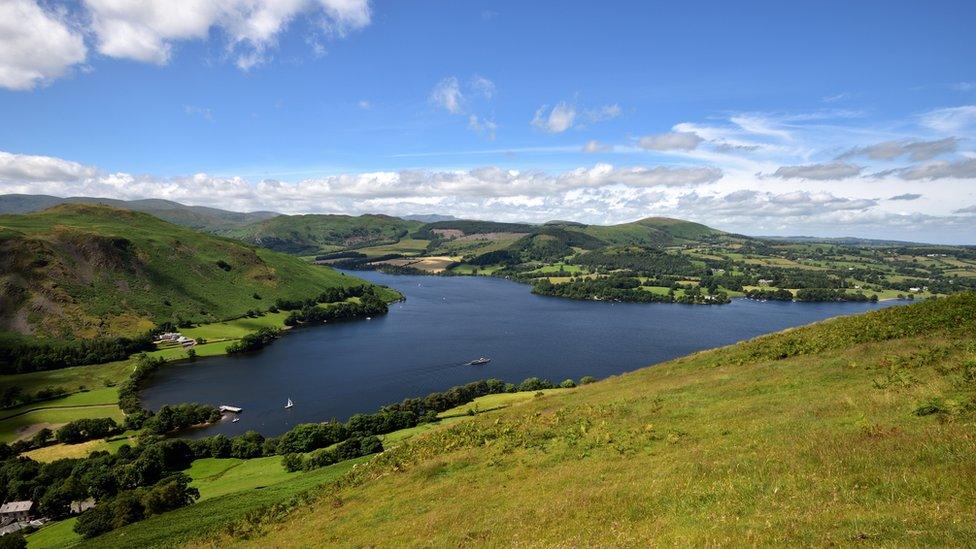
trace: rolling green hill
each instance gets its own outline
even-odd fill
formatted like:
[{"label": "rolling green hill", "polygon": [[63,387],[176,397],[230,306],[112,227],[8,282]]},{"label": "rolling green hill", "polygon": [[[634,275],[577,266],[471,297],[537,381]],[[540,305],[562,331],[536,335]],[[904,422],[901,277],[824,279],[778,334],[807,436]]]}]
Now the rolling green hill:
[{"label": "rolling green hill", "polygon": [[194,231],[145,214],[103,206],[61,205],[35,214],[0,216],[0,255],[5,259],[0,267],[0,331],[46,338],[66,339],[134,335],[162,322],[204,322],[242,315],[249,310],[267,310],[277,298],[302,299],[316,296],[325,288],[363,283],[327,268],[312,265],[297,258]]},{"label": "rolling green hill", "polygon": [[581,230],[611,245],[635,245],[656,246],[680,244],[696,242],[723,236],[731,236],[725,233],[697,223],[675,219],[659,217],[651,217],[628,223],[608,226],[588,225]]},{"label": "rolling green hill", "polygon": [[[844,545],[863,542],[881,546],[969,545],[976,536],[972,513],[976,505],[976,373],[976,294],[970,293],[816,324],[693,355],[563,393],[541,396],[520,406],[481,414],[469,421],[416,436],[352,471],[337,484],[322,490],[311,504],[297,504],[287,515],[276,507],[276,518],[258,513],[228,527],[215,543],[267,547],[344,545],[349,546],[585,546]],[[141,524],[113,532],[113,542],[140,538]]]},{"label": "rolling green hill", "polygon": [[395,242],[424,224],[384,215],[364,215],[358,216],[309,214],[307,215],[280,216],[225,232],[228,236],[278,251],[299,254],[311,254],[345,248],[355,248]]},{"label": "rolling green hill", "polygon": [[263,211],[242,213],[200,206],[190,206],[167,200],[157,199],[125,200],[91,197],[72,197],[64,198],[46,195],[31,195],[9,194],[0,196],[0,214],[20,214],[36,212],[62,204],[77,204],[102,205],[146,213],[175,224],[209,232],[221,232],[235,227],[257,222],[274,217],[281,214]]}]

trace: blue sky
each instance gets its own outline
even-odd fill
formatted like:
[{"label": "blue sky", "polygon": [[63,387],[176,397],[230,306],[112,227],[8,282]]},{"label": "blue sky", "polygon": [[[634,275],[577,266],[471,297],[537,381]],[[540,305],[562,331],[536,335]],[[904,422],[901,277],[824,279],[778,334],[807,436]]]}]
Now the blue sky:
[{"label": "blue sky", "polygon": [[469,217],[538,221],[561,217],[602,224],[664,214],[747,233],[849,235],[975,243],[976,225],[976,4],[969,2],[608,2],[406,2],[351,0],[188,0],[177,2],[84,0],[81,4],[7,0],[0,12],[0,192],[171,198],[182,202],[290,212],[437,212]]}]

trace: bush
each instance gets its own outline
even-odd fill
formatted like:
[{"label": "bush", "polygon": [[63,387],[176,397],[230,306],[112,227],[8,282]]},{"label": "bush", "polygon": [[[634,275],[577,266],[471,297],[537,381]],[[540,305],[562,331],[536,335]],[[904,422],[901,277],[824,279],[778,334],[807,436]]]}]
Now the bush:
[{"label": "bush", "polygon": [[541,379],[537,377],[531,377],[526,379],[518,386],[520,391],[537,391],[545,389],[550,389],[554,387],[550,381]]},{"label": "bush", "polygon": [[560,383],[559,387],[562,388],[572,388],[576,387],[576,383],[571,379],[567,379]]},{"label": "bush", "polygon": [[295,472],[301,470],[303,467],[303,459],[301,455],[296,453],[288,453],[282,459],[282,464],[286,471],[291,472]]},{"label": "bush", "polygon": [[580,379],[579,383],[580,385],[584,385],[592,383],[597,381],[596,377],[590,376],[584,376]]}]

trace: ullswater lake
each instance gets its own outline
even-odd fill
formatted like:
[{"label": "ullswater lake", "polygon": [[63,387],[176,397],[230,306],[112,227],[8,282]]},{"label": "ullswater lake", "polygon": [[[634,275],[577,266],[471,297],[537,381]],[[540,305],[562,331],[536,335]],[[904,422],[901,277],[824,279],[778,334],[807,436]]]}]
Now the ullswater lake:
[{"label": "ullswater lake", "polygon": [[[350,273],[399,290],[407,300],[391,305],[388,315],[350,322],[299,328],[290,332],[269,347],[248,355],[215,357],[167,365],[156,374],[142,396],[145,405],[154,411],[165,404],[188,402],[236,405],[244,409],[237,424],[228,419],[190,435],[235,435],[251,429],[271,437],[282,433],[299,423],[344,420],[353,414],[375,412],[381,406],[492,376],[515,384],[532,375],[558,382],[588,375],[600,378],[631,371],[680,356],[836,316],[854,314],[894,304],[757,302],[740,298],[721,306],[580,301],[532,295],[529,286],[489,277],[393,276],[376,272]],[[482,367],[465,365],[482,355],[492,360]],[[290,397],[295,407],[283,408]]]}]

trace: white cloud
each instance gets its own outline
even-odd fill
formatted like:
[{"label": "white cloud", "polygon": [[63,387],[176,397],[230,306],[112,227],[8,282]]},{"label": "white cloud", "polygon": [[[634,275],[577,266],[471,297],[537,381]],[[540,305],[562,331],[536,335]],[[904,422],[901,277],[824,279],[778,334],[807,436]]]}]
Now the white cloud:
[{"label": "white cloud", "polygon": [[974,205],[954,210],[953,213],[958,214],[976,214],[976,203]]},{"label": "white cloud", "polygon": [[2,0],[0,4],[0,87],[16,90],[28,90],[65,75],[73,66],[85,61],[87,51],[82,35],[69,25],[61,13],[43,9],[33,0]]},{"label": "white cloud", "polygon": [[954,137],[949,137],[942,139],[929,141],[913,140],[888,141],[869,146],[856,147],[837,158],[848,158],[863,156],[877,160],[891,160],[907,154],[914,161],[928,160],[942,154],[955,152],[958,144],[958,139]]},{"label": "white cloud", "polygon": [[495,83],[487,78],[477,75],[475,75],[471,80],[470,87],[476,92],[482,95],[487,99],[491,99],[494,95],[496,91]]},{"label": "white cloud", "polygon": [[469,117],[468,125],[470,129],[478,133],[483,134],[490,140],[494,140],[496,136],[497,125],[493,120],[483,119],[472,113]]},{"label": "white cloud", "polygon": [[786,179],[834,180],[856,177],[861,174],[863,168],[859,166],[843,162],[831,162],[827,163],[805,165],[785,166],[779,167],[771,176]]},{"label": "white cloud", "polygon": [[919,199],[924,195],[916,193],[903,193],[905,194],[896,195],[889,198],[888,200],[893,201],[911,201]]},{"label": "white cloud", "polygon": [[603,144],[596,140],[591,140],[583,145],[582,151],[587,153],[608,152],[614,150],[612,145]]},{"label": "white cloud", "polygon": [[360,109],[365,110],[369,110],[373,107],[370,101],[364,99],[357,101],[357,105]]},{"label": "white cloud", "polygon": [[757,135],[773,137],[788,141],[793,139],[791,133],[785,129],[779,128],[779,122],[772,118],[757,114],[741,114],[736,116],[731,116],[730,121],[738,126],[748,133]]},{"label": "white cloud", "polygon": [[694,132],[679,132],[681,131],[661,134],[645,136],[639,139],[638,144],[642,149],[661,151],[687,151],[695,149],[704,139]]},{"label": "white cloud", "polygon": [[976,158],[967,158],[956,161],[939,161],[882,172],[877,176],[883,176],[892,174],[906,180],[928,180],[954,178],[959,179],[976,179]]},{"label": "white cloud", "polygon": [[585,118],[592,123],[602,122],[616,118],[622,114],[622,108],[617,104],[611,104],[592,109],[587,109],[584,113]]},{"label": "white cloud", "polygon": [[[370,23],[371,16],[369,0],[182,0],[176,5],[170,0],[83,0],[81,9],[75,11],[74,22],[67,21],[68,9],[44,9],[34,0],[2,0],[0,4],[0,86],[12,89],[25,90],[62,76],[73,66],[84,62],[88,52],[83,36],[90,35],[98,52],[106,56],[162,65],[169,63],[178,42],[208,39],[216,28],[226,40],[226,48],[237,66],[246,70],[266,61],[268,52],[276,46],[278,36],[296,17],[303,15],[316,20],[320,34],[341,37],[351,30],[362,28]],[[310,42],[319,54],[322,49],[317,39]]]},{"label": "white cloud", "polygon": [[937,131],[947,133],[951,133],[960,131],[976,124],[976,105],[966,105],[966,106],[938,109],[926,113],[922,115],[920,121],[922,125]]},{"label": "white cloud", "polygon": [[548,105],[543,105],[537,110],[531,123],[537,128],[550,133],[561,133],[571,128],[573,125],[577,115],[576,108],[565,102],[559,102],[550,111]]},{"label": "white cloud", "polygon": [[29,182],[48,181],[58,183],[74,182],[81,179],[94,177],[98,172],[95,168],[55,157],[17,154],[0,151],[0,182]]},{"label": "white cloud", "polygon": [[445,109],[452,114],[461,114],[463,111],[462,103],[463,97],[457,77],[447,77],[440,81],[431,92],[429,98],[431,102]]}]

